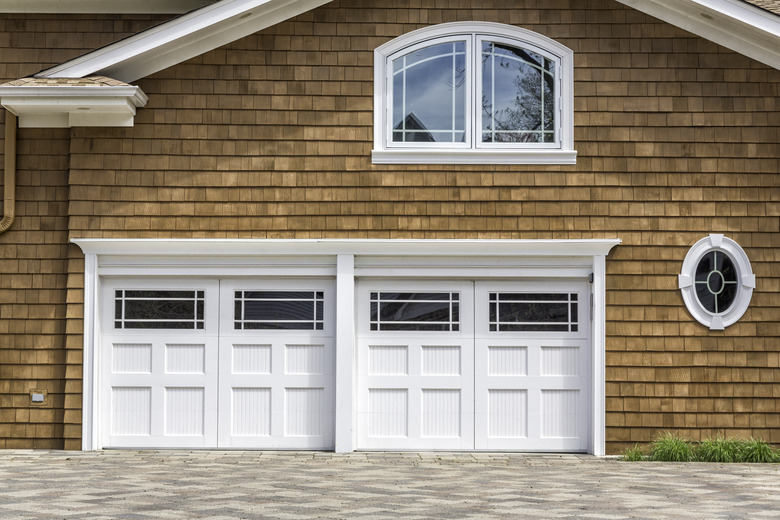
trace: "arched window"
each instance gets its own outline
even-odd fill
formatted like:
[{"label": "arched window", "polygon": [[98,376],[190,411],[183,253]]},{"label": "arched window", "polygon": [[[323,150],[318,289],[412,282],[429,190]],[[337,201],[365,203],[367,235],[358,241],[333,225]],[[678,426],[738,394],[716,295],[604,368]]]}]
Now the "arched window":
[{"label": "arched window", "polygon": [[457,22],[429,27],[401,36],[375,50],[375,114],[373,163],[570,164],[576,162],[576,152],[573,148],[572,52],[564,46],[537,33],[507,25],[478,22]]}]

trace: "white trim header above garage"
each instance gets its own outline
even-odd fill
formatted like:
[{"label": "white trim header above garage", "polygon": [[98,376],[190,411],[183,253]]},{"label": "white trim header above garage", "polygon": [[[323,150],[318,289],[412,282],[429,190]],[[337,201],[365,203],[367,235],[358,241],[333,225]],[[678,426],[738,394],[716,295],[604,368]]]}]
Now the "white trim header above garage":
[{"label": "white trim header above garage", "polygon": [[461,256],[477,257],[494,256],[582,256],[605,255],[622,240],[615,238],[599,239],[551,240],[492,240],[442,239],[438,240],[410,239],[256,239],[117,239],[77,238],[71,240],[87,254],[133,256],[168,256],[173,255],[202,257],[207,256],[230,257],[242,256],[327,255],[348,254],[364,256]]}]

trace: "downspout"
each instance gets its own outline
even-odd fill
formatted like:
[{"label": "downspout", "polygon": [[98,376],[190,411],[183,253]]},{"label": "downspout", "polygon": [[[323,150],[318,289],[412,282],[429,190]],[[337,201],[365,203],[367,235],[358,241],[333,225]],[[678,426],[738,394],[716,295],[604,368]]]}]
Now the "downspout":
[{"label": "downspout", "polygon": [[17,116],[6,110],[5,127],[4,156],[4,214],[0,224],[0,234],[5,232],[14,224],[15,214],[16,169],[16,142]]}]

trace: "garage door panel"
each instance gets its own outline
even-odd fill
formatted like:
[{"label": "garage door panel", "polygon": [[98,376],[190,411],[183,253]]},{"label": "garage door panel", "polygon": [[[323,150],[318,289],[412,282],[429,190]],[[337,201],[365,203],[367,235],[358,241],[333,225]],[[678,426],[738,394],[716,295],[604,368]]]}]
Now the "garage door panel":
[{"label": "garage door panel", "polygon": [[335,344],[333,335],[334,311],[333,282],[326,280],[234,280],[222,282],[222,335],[220,339],[220,445],[226,447],[241,447],[295,449],[328,449],[333,447],[333,408]]},{"label": "garage door panel", "polygon": [[360,284],[358,303],[358,446],[363,449],[471,449],[473,445],[473,391],[472,382],[473,334],[469,317],[473,306],[472,284],[456,282],[391,282],[374,281]]}]

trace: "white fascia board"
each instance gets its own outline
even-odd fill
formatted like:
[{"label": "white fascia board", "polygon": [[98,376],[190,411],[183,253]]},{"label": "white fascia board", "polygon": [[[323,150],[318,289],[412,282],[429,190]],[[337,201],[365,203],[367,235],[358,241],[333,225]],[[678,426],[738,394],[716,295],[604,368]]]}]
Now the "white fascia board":
[{"label": "white fascia board", "polygon": [[18,116],[20,128],[64,128],[77,126],[120,127],[133,126],[136,108],[145,106],[148,99],[145,93],[138,87],[104,86],[100,87],[88,86],[54,86],[24,87],[10,86],[0,88],[0,105]]},{"label": "white fascia board", "polygon": [[77,78],[93,75],[103,75],[129,83],[279,23],[324,4],[330,0],[222,0],[217,2],[62,64],[35,74],[40,78],[68,77]]},{"label": "white fascia board", "polygon": [[541,240],[487,240],[359,239],[289,239],[120,239],[76,238],[70,240],[79,246],[85,254],[157,257],[166,256],[203,256],[216,257],[245,256],[348,255],[393,256],[418,256],[422,257],[443,256],[475,257],[526,256],[552,257],[559,256],[605,256],[621,239]]},{"label": "white fascia board", "polygon": [[749,57],[780,70],[780,17],[738,0],[618,0],[619,2]]},{"label": "white fascia board", "polygon": [[26,13],[45,14],[52,13],[85,14],[180,14],[188,12],[213,2],[213,0],[63,0],[0,0],[0,13]]}]

